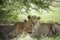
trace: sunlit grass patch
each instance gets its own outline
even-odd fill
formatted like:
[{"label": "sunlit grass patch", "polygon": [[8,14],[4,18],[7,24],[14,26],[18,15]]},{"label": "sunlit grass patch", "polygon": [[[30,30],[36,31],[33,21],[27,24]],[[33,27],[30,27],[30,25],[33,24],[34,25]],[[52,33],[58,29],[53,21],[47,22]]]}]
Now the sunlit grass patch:
[{"label": "sunlit grass patch", "polygon": [[[10,40],[37,40],[37,38],[31,38],[30,35],[28,35],[24,37],[18,36],[15,38]],[[60,36],[56,36],[58,37],[44,37],[39,40],[60,40]]]},{"label": "sunlit grass patch", "polygon": [[55,40],[60,40],[60,35],[56,37]]},{"label": "sunlit grass patch", "polygon": [[[28,35],[24,37],[19,36],[13,39],[10,40],[37,40],[37,38],[31,38],[30,35]],[[42,40],[55,40],[53,38],[45,37],[43,38],[40,39]]]},{"label": "sunlit grass patch", "polygon": [[54,38],[50,37],[43,37],[45,38],[41,38],[41,40],[54,40]]}]

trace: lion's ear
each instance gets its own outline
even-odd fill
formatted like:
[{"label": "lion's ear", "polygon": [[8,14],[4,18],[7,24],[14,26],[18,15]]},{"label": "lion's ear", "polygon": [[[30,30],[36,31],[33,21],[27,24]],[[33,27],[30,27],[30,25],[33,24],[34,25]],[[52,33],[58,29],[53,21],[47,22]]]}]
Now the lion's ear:
[{"label": "lion's ear", "polygon": [[31,17],[32,16],[28,15],[28,19],[31,19]]},{"label": "lion's ear", "polygon": [[24,22],[27,22],[27,20],[24,20]]},{"label": "lion's ear", "polygon": [[38,17],[38,21],[39,20],[42,18]]}]

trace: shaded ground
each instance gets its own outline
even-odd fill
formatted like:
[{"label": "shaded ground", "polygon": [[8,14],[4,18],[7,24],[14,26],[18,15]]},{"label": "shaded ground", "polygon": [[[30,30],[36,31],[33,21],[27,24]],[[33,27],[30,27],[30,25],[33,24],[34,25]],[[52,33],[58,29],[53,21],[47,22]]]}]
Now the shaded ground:
[{"label": "shaded ground", "polygon": [[[9,39],[12,40],[38,40],[35,38],[31,38],[30,35],[25,36],[24,38],[19,36],[13,39]],[[54,38],[52,37],[46,37],[40,39],[42,40],[60,40],[60,36],[58,36]],[[7,40],[9,40],[8,38]]]}]

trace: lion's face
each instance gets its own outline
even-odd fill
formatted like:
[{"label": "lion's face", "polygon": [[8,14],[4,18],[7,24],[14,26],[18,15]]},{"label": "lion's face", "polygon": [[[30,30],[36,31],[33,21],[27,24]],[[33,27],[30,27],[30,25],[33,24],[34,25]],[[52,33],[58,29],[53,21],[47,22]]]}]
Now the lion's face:
[{"label": "lion's face", "polygon": [[40,17],[32,16],[28,15],[28,20],[31,25],[34,26],[37,22],[38,21],[40,20]]}]

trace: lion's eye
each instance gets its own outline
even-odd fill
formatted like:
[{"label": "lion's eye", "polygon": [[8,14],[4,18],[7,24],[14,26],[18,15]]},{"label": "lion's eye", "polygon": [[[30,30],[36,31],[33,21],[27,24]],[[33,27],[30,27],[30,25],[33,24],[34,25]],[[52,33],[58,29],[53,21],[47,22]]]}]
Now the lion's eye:
[{"label": "lion's eye", "polygon": [[23,29],[23,27],[20,28]]},{"label": "lion's eye", "polygon": [[31,34],[33,32],[27,32]]}]

